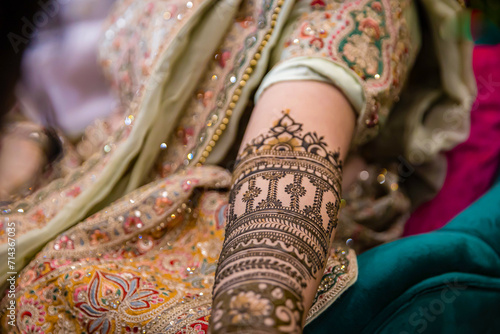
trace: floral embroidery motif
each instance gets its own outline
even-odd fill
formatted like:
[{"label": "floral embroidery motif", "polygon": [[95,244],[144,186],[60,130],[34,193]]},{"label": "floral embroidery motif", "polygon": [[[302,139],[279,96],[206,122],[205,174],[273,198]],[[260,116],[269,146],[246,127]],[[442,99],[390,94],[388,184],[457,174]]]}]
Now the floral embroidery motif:
[{"label": "floral embroidery motif", "polygon": [[363,79],[367,78],[367,76],[374,77],[379,71],[379,65],[380,59],[379,50],[376,45],[373,44],[371,39],[365,34],[361,35],[354,35],[349,37],[346,42],[343,49],[344,54],[344,58],[352,69]]},{"label": "floral embroidery motif", "polygon": [[125,233],[131,233],[137,229],[141,229],[144,225],[141,219],[137,217],[128,217],[125,221],[123,227]]},{"label": "floral embroidery motif", "polygon": [[43,226],[43,225],[46,221],[46,217],[43,210],[41,209],[40,209],[36,211],[31,218],[32,221],[37,222],[35,223],[39,226]]},{"label": "floral embroidery motif", "polygon": [[156,199],[155,204],[153,208],[157,215],[160,215],[164,213],[166,209],[167,208],[172,205],[173,201],[166,197],[161,197]]},{"label": "floral embroidery motif", "polygon": [[45,320],[46,312],[43,305],[38,301],[34,299],[22,297],[19,304],[17,324],[21,330],[25,333],[43,333],[43,330],[39,324],[43,324]]},{"label": "floral embroidery motif", "polygon": [[285,49],[282,59],[301,56],[315,56],[330,59],[339,65],[356,73],[359,78],[359,83],[363,86],[366,97],[366,104],[364,108],[364,114],[358,119],[359,124],[355,138],[355,145],[363,144],[375,136],[378,130],[377,125],[385,120],[394,101],[398,96],[406,77],[406,71],[412,59],[412,53],[409,32],[402,14],[408,5],[409,1],[385,0],[360,0],[344,2],[333,0],[315,0],[305,3],[298,3],[297,8],[309,7],[303,15],[301,22],[285,43]]},{"label": "floral embroidery motif", "polygon": [[72,239],[70,239],[67,235],[63,235],[57,239],[54,243],[53,249],[56,250],[56,251],[64,249],[74,249],[74,243]]},{"label": "floral embroidery motif", "polygon": [[90,240],[90,245],[92,246],[105,242],[109,241],[110,239],[109,235],[105,232],[103,232],[99,229],[96,229],[92,231],[89,238]]},{"label": "floral embroidery motif", "polygon": [[[109,333],[111,325],[111,312],[121,308],[129,309],[136,311],[150,308],[151,304],[162,303],[164,299],[159,297],[160,292],[154,289],[141,287],[141,281],[139,277],[134,277],[130,279],[125,279],[117,275],[96,271],[87,289],[86,302],[75,303],[75,307],[80,310],[90,318],[87,328],[89,332],[94,332],[98,331],[103,334]],[[125,309],[123,312],[128,313]]]},{"label": "floral embroidery motif", "polygon": [[66,195],[70,197],[77,197],[81,192],[81,191],[80,187],[76,186],[74,187],[67,192]]}]

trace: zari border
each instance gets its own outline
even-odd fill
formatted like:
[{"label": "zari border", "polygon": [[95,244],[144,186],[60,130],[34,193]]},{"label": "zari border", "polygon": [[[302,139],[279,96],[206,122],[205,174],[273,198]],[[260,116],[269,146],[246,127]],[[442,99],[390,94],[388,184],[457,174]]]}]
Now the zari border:
[{"label": "zari border", "polygon": [[270,26],[264,36],[257,49],[257,51],[253,56],[244,72],[238,85],[231,96],[230,102],[225,112],[221,122],[217,127],[209,142],[202,151],[197,163],[196,166],[200,166],[204,164],[218,141],[225,130],[234,111],[237,107],[237,104],[245,88],[259,61],[262,57],[262,52],[270,40],[272,35],[275,30],[279,16],[282,10],[285,0],[278,0],[271,16]]},{"label": "zari border", "polygon": [[[310,309],[306,319],[306,325],[310,323],[314,320],[338,299],[338,297],[357,281],[358,269],[356,255],[353,249],[346,250],[340,250],[347,253],[346,258],[348,262],[347,271],[343,274],[338,275],[333,287],[323,294],[318,293],[316,296],[316,301]],[[326,286],[329,282],[324,282],[325,278],[324,276],[319,286],[321,287],[324,283]],[[318,298],[320,296],[323,298]]]}]

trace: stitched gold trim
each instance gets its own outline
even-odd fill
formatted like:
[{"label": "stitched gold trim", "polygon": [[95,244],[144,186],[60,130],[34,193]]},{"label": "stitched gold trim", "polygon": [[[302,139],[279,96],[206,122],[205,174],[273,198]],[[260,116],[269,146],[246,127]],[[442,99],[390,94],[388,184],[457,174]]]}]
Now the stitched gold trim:
[{"label": "stitched gold trim", "polygon": [[[347,253],[346,257],[349,263],[344,274],[340,275],[332,288],[322,295],[322,298],[315,301],[311,307],[307,316],[305,325],[307,325],[313,321],[338,299],[338,297],[356,282],[358,274],[358,266],[355,251],[351,249],[346,251]],[[320,287],[325,280],[324,276],[320,284]],[[342,251],[341,246],[335,249],[339,249]]]},{"label": "stitched gold trim", "polygon": [[261,58],[261,52],[269,41],[276,25],[277,19],[285,0],[279,0],[275,9],[271,17],[270,27],[265,35],[248,67],[246,69],[238,86],[234,92],[230,100],[229,107],[225,112],[225,116],[222,120],[208,144],[203,151],[196,165],[198,167],[203,165],[215,146],[223,132],[226,128],[237,102],[238,102],[243,89]]}]

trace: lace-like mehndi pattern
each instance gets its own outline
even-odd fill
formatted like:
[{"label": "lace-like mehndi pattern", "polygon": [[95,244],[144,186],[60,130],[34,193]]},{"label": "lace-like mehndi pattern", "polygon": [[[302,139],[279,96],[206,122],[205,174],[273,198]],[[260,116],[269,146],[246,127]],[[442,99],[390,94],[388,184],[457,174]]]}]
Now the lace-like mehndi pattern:
[{"label": "lace-like mehndi pattern", "polygon": [[332,232],[337,223],[338,206],[340,199],[341,164],[338,153],[328,151],[322,137],[310,132],[302,135],[302,124],[295,122],[286,111],[283,116],[267,134],[259,136],[248,145],[240,157],[233,178],[233,186],[229,200],[228,223],[223,249],[220,255],[214,290],[213,330],[217,333],[241,332],[251,328],[253,332],[298,333],[302,331],[304,290],[324,268],[328,255]]}]

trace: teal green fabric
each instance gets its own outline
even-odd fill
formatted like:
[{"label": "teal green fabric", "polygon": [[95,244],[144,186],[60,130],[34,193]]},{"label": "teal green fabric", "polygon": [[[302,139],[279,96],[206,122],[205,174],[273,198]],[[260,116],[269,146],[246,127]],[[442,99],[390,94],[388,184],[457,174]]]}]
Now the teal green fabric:
[{"label": "teal green fabric", "polygon": [[332,306],[306,327],[305,332],[310,334],[331,333],[380,333],[395,334],[418,333],[500,333],[500,178],[490,191],[441,229],[430,233],[406,238],[380,246],[358,256],[359,274],[358,281],[335,302]]},{"label": "teal green fabric", "polygon": [[480,30],[480,34],[479,32],[477,37],[476,35],[475,44],[478,45],[495,45],[500,44],[500,26],[496,25],[487,19],[483,20],[476,23],[476,29]]}]

